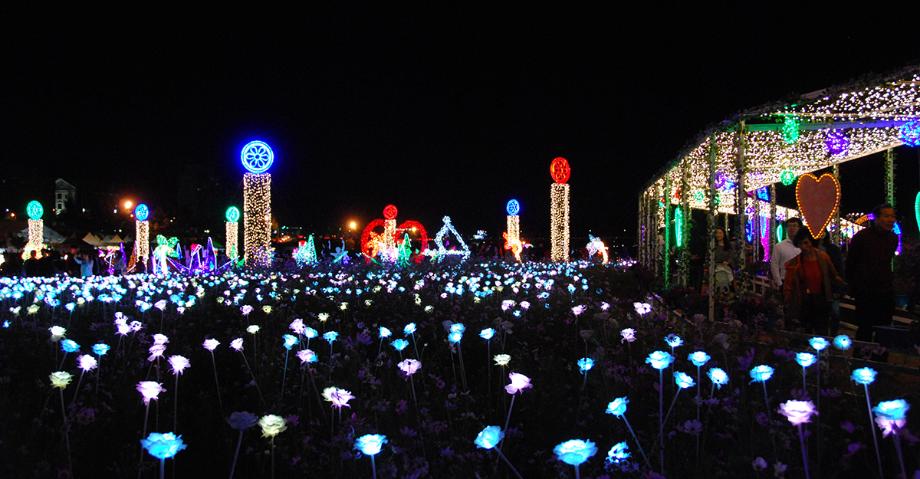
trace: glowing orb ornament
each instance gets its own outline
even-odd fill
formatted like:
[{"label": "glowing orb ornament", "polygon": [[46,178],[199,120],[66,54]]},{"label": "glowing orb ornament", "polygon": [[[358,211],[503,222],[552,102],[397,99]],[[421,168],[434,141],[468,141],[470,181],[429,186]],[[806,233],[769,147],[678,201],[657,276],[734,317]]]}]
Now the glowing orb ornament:
[{"label": "glowing orb ornament", "polygon": [[798,141],[800,134],[800,120],[794,115],[788,114],[783,116],[783,123],[781,131],[783,140],[787,144],[793,144]]},{"label": "glowing orb ornament", "polygon": [[254,140],[246,144],[241,151],[241,161],[244,167],[250,172],[254,174],[261,174],[266,172],[271,166],[274,160],[274,154],[269,145],[262,141]]},{"label": "glowing orb ornament", "polygon": [[515,216],[519,214],[520,210],[520,205],[517,199],[512,199],[507,202],[506,207],[506,211],[508,215]]},{"label": "glowing orb ornament", "polygon": [[225,214],[225,218],[227,222],[233,223],[237,223],[240,217],[240,210],[235,206],[231,206],[227,208]]},{"label": "glowing orb ornament", "polygon": [[784,169],[780,174],[780,180],[783,185],[788,186],[792,185],[795,182],[796,176],[795,172],[789,169]]},{"label": "glowing orb ornament", "polygon": [[393,204],[389,204],[383,208],[383,212],[384,218],[388,220],[393,220],[397,217],[398,211],[397,207]]},{"label": "glowing orb ornament", "polygon": [[27,205],[26,211],[29,218],[33,220],[38,220],[42,218],[44,211],[42,204],[35,200],[31,200]]},{"label": "glowing orb ornament", "polygon": [[564,157],[557,157],[551,162],[550,169],[551,176],[555,183],[564,184],[570,179],[571,172],[569,163]]},{"label": "glowing orb ornament", "polygon": [[141,221],[147,221],[149,216],[149,207],[143,203],[139,203],[135,208],[134,213],[136,220]]}]

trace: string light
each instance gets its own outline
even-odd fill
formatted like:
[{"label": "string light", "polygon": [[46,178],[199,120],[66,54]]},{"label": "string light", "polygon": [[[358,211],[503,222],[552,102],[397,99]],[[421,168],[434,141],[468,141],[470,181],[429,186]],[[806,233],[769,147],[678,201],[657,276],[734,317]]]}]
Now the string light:
[{"label": "string light", "polygon": [[569,260],[569,219],[570,215],[569,204],[569,187],[567,183],[572,173],[568,162],[565,158],[557,157],[551,162],[550,171],[554,182],[551,186],[550,200],[551,204],[551,260],[555,262]]},{"label": "string light", "polygon": [[236,262],[239,256],[238,241],[238,221],[240,216],[240,212],[238,208],[233,205],[226,210],[225,217],[226,244],[225,245],[227,257]]},{"label": "string light", "polygon": [[800,133],[800,120],[794,115],[788,114],[783,116],[783,123],[781,132],[782,132],[783,141],[788,144],[794,144],[799,139]]},{"label": "string light", "polygon": [[918,229],[920,229],[920,192],[918,192],[915,198],[914,210],[915,214],[915,220],[918,226]]},{"label": "string light", "polygon": [[892,232],[897,235],[898,242],[895,254],[899,256],[902,252],[902,230],[899,223],[895,222],[893,226]]},{"label": "string light", "polygon": [[149,224],[149,221],[135,220],[136,227],[135,242],[135,252],[138,262],[145,263],[150,256]]},{"label": "string light", "polygon": [[906,146],[916,147],[920,146],[920,121],[915,120],[902,125],[899,130],[899,137]]},{"label": "string light", "polygon": [[683,208],[677,207],[674,213],[675,235],[675,244],[677,248],[683,247],[683,237],[684,221]]},{"label": "string light", "polygon": [[30,259],[32,250],[36,252],[36,258],[42,258],[41,252],[43,243],[43,222],[42,218],[44,211],[43,207],[40,202],[33,200],[27,204],[26,211],[29,218],[28,223],[28,241],[24,248],[21,256],[23,260]]}]

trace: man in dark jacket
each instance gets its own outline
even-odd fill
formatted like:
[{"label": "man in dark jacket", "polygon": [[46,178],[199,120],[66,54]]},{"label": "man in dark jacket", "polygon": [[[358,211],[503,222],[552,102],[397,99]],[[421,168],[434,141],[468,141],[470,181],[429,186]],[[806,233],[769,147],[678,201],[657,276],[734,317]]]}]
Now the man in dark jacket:
[{"label": "man in dark jacket", "polygon": [[874,326],[890,324],[894,308],[894,299],[892,261],[898,242],[897,236],[892,231],[896,218],[895,209],[890,205],[884,204],[875,208],[873,225],[857,233],[850,242],[845,269],[847,281],[850,287],[850,293],[855,299],[857,321],[859,328],[856,336],[856,340],[871,341]]}]

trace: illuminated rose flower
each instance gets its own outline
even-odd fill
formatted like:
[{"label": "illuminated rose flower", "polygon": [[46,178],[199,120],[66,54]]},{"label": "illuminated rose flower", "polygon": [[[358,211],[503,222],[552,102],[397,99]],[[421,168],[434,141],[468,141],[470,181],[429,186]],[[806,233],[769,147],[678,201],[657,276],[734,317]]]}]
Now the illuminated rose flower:
[{"label": "illuminated rose flower", "polygon": [[705,365],[711,358],[708,354],[702,351],[698,351],[691,353],[688,357],[692,364],[697,367],[701,367]]},{"label": "illuminated rose flower", "polygon": [[171,367],[173,374],[177,375],[181,375],[184,371],[184,370],[190,366],[190,361],[183,356],[179,355],[173,355],[168,358],[168,361]]},{"label": "illuminated rose flower", "polygon": [[421,367],[421,362],[414,359],[406,359],[398,363],[398,367],[407,377],[411,376],[417,372]]},{"label": "illuminated rose flower", "polygon": [[250,428],[254,426],[258,423],[259,419],[255,414],[243,411],[241,412],[233,412],[229,418],[229,424],[233,429],[242,431]]},{"label": "illuminated rose flower", "polygon": [[496,354],[493,359],[496,365],[504,367],[505,366],[507,366],[511,359],[511,356],[507,354]]},{"label": "illuminated rose flower", "polygon": [[142,381],[137,384],[136,389],[142,396],[144,403],[149,405],[150,400],[157,400],[159,394],[165,390],[160,383],[153,381]]},{"label": "illuminated rose flower", "polygon": [[506,385],[505,389],[507,393],[512,395],[520,393],[527,389],[532,388],[531,379],[525,375],[513,372],[509,373],[510,384]]},{"label": "illuminated rose flower", "polygon": [[674,359],[672,355],[666,352],[660,351],[654,351],[648,355],[645,361],[646,363],[651,365],[654,369],[658,370],[662,370],[670,366]]},{"label": "illuminated rose flower", "polygon": [[258,423],[262,431],[262,437],[274,438],[276,436],[287,429],[285,419],[276,415],[265,415],[259,419]]},{"label": "illuminated rose flower", "polygon": [[83,372],[87,372],[92,370],[97,367],[97,360],[93,356],[88,354],[84,354],[77,357],[77,362],[78,366]]},{"label": "illuminated rose flower", "polygon": [[874,369],[867,367],[863,367],[854,370],[851,375],[851,379],[858,384],[866,386],[871,384],[876,380],[877,373]]},{"label": "illuminated rose flower", "polygon": [[243,343],[243,338],[237,338],[233,340],[232,340],[230,344],[230,347],[235,350],[239,352],[242,352],[244,348]]},{"label": "illuminated rose flower", "polygon": [[348,403],[354,397],[349,391],[335,387],[328,387],[323,390],[322,396],[325,400],[332,403],[333,407],[339,408],[344,407],[350,407]]},{"label": "illuminated rose flower", "polygon": [[69,373],[64,371],[57,371],[59,372],[54,372],[49,375],[49,378],[54,388],[63,389],[67,387],[72,380],[73,376]]},{"label": "illuminated rose flower", "polygon": [[624,342],[633,343],[636,339],[635,335],[636,331],[632,328],[624,328],[620,333],[622,338],[620,343]]},{"label": "illuminated rose flower", "polygon": [[297,352],[296,355],[300,360],[302,365],[317,362],[317,357],[314,351],[308,349],[304,349]]},{"label": "illuminated rose flower", "polygon": [[174,457],[179,451],[183,450],[187,447],[182,440],[181,436],[177,436],[172,433],[150,433],[147,438],[141,440],[142,447],[152,456],[158,459],[163,460]]},{"label": "illuminated rose flower", "polygon": [[790,423],[796,426],[810,422],[810,419],[813,414],[817,414],[814,404],[810,401],[789,400],[780,404],[780,413],[786,417]]},{"label": "illuminated rose flower", "polygon": [[488,426],[481,430],[478,434],[474,441],[477,447],[480,448],[489,450],[497,446],[502,440],[504,434],[499,426]]},{"label": "illuminated rose flower", "polygon": [[720,368],[714,367],[708,370],[707,375],[712,383],[719,389],[723,386],[729,382],[729,378],[726,372]]},{"label": "illuminated rose flower", "polygon": [[386,436],[377,434],[367,434],[356,439],[354,448],[366,455],[373,456],[379,453],[384,445],[388,442]]},{"label": "illuminated rose flower", "polygon": [[202,345],[207,350],[211,352],[213,352],[220,344],[221,343],[217,340],[212,338],[209,338],[204,341]]},{"label": "illuminated rose flower", "polygon": [[627,410],[627,406],[629,402],[628,397],[618,397],[609,403],[605,412],[619,418],[625,414]]},{"label": "illuminated rose flower", "polygon": [[554,448],[554,452],[559,460],[573,466],[578,466],[583,463],[596,454],[597,450],[595,443],[589,440],[584,440],[574,439],[559,444]]}]

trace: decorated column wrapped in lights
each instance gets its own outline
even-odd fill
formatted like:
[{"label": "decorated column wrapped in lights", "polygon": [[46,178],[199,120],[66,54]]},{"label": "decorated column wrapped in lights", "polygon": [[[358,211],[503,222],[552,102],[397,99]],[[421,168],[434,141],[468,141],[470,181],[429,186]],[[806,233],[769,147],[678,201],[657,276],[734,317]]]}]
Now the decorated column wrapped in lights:
[{"label": "decorated column wrapped in lights", "polygon": [[145,203],[140,203],[135,207],[134,214],[136,222],[135,245],[135,252],[138,263],[145,263],[150,256],[149,227],[149,208]]},{"label": "decorated column wrapped in lights", "polygon": [[570,167],[568,161],[562,157],[557,157],[551,162],[550,172],[554,182],[551,186],[551,261],[569,261],[569,186],[567,182],[570,177]]},{"label": "decorated column wrapped in lights", "polygon": [[29,218],[28,223],[28,242],[23,249],[22,258],[27,260],[30,256],[32,251],[36,251],[36,258],[40,258],[43,241],[43,222],[42,218],[44,211],[43,207],[40,202],[33,200],[27,204],[26,212]]},{"label": "decorated column wrapped in lights", "polygon": [[517,261],[522,261],[520,256],[523,246],[520,237],[520,224],[519,219],[520,205],[517,199],[511,199],[506,203],[507,223],[507,228],[505,238],[506,242],[505,249],[510,250]]},{"label": "decorated column wrapped in lights", "polygon": [[397,206],[390,204],[383,209],[384,221],[384,227],[383,246],[386,251],[395,251],[396,247],[396,231],[397,227],[396,218],[398,213]]},{"label": "decorated column wrapped in lights", "polygon": [[244,258],[247,263],[258,266],[269,266],[271,259],[271,174],[267,173],[274,160],[274,153],[267,143],[258,140],[246,143],[241,152],[241,162],[247,171],[243,178],[243,186],[244,206],[243,210],[244,224]]},{"label": "decorated column wrapped in lights", "polygon": [[240,210],[235,206],[231,206],[226,210],[225,217],[226,221],[225,223],[226,239],[225,244],[226,254],[229,259],[235,261],[239,258],[238,237],[238,223],[240,216]]}]

